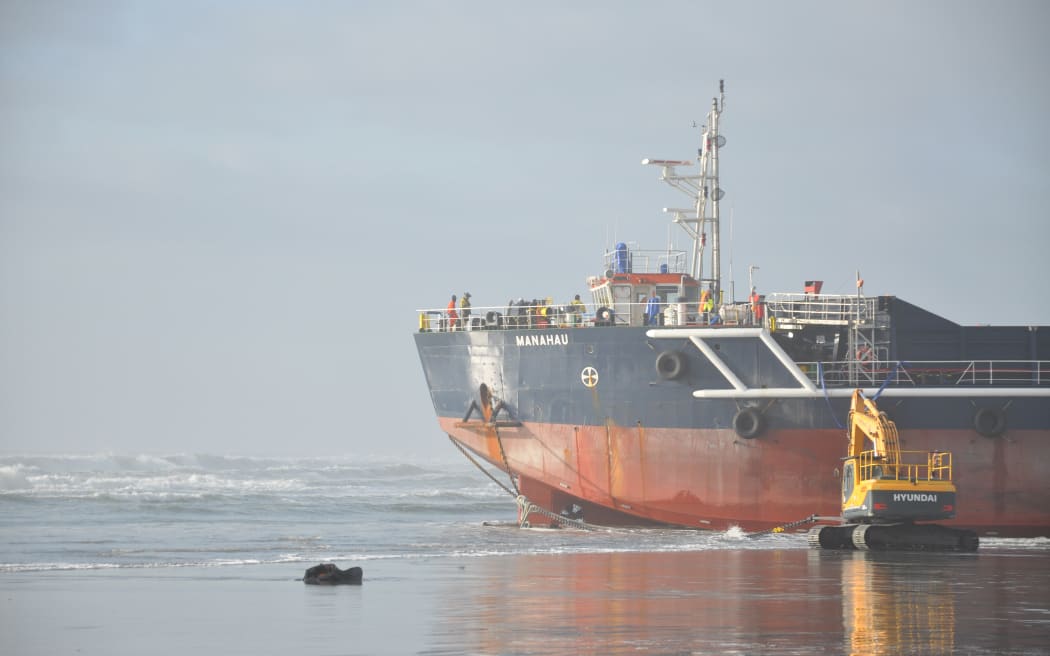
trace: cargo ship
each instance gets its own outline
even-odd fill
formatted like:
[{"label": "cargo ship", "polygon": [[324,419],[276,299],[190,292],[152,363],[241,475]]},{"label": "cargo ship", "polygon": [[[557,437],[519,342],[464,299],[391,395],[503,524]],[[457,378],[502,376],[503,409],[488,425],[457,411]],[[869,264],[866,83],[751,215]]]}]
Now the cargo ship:
[{"label": "cargo ship", "polygon": [[599,272],[587,278],[590,302],[558,306],[546,299],[520,299],[502,307],[475,307],[468,313],[442,308],[420,309],[416,345],[441,431],[471,460],[545,522],[567,517],[597,524],[667,525],[722,530],[735,526],[747,531],[770,530],[815,515],[838,515],[849,398],[857,388],[875,399],[898,427],[902,449],[952,453],[953,475],[960,491],[952,525],[972,529],[984,536],[1050,536],[1050,326],[962,326],[894,295],[866,296],[858,273],[856,294],[823,294],[820,280],[801,281],[794,291],[759,296],[749,284],[749,298],[736,302],[734,289],[724,289],[721,270],[718,153],[726,142],[718,127],[725,103],[722,84],[703,126],[696,160],[644,159],[641,164],[658,168],[662,180],[690,198],[685,207],[664,209],[689,236],[689,249],[645,251],[621,242],[605,250]]}]

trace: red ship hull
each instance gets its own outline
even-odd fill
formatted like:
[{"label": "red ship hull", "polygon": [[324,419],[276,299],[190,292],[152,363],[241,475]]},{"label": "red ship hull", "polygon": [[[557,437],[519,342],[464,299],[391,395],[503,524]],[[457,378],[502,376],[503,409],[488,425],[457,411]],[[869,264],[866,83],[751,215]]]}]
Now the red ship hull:
[{"label": "red ship hull", "polygon": [[[769,529],[813,515],[837,516],[840,510],[839,473],[846,440],[839,430],[771,430],[760,440],[743,440],[730,429],[645,428],[638,426],[578,426],[531,423],[500,427],[482,422],[463,422],[443,417],[439,419],[442,429],[461,445],[515,477],[521,493],[536,504],[556,514],[574,503],[583,507],[586,521],[604,524],[652,523],[718,530],[736,526],[748,531]],[[956,518],[944,524],[974,529],[982,535],[1013,537],[1046,535],[1050,525],[1050,462],[1032,455],[1044,452],[1050,430],[1012,430],[1008,439],[989,440],[977,437],[972,431],[938,429],[901,431],[902,446],[910,450],[952,450],[959,505]]]}]

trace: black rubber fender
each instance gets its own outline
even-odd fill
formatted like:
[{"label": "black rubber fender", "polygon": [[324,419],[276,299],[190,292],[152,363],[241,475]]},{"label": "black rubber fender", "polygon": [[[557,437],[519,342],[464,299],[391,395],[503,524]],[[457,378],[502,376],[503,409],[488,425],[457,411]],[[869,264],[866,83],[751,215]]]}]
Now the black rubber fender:
[{"label": "black rubber fender", "polygon": [[751,407],[747,407],[740,410],[733,418],[733,428],[737,435],[746,439],[751,439],[760,435],[765,430],[765,417],[758,409]]},{"label": "black rubber fender", "polygon": [[495,328],[499,329],[503,327],[503,317],[501,313],[496,311],[488,311],[485,316],[485,323],[490,328]]},{"label": "black rubber fender", "polygon": [[656,358],[655,365],[657,373],[661,379],[668,380],[674,380],[679,378],[685,374],[687,370],[687,362],[685,356],[681,351],[675,350],[661,352]]},{"label": "black rubber fender", "polygon": [[973,425],[977,433],[987,438],[997,437],[1003,434],[1006,428],[1006,415],[1005,411],[999,408],[984,406],[978,408],[974,414]]},{"label": "black rubber fender", "polygon": [[613,325],[615,314],[611,308],[605,307],[597,308],[595,315],[597,325],[609,326]]}]

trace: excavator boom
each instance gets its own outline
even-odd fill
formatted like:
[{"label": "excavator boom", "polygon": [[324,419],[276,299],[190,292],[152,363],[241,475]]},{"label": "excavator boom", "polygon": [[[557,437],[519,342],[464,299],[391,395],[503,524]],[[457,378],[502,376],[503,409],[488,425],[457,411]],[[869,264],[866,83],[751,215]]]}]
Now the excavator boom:
[{"label": "excavator boom", "polygon": [[871,442],[873,446],[872,450],[889,460],[896,462],[900,460],[900,450],[898,434],[894,423],[890,421],[884,412],[879,411],[874,402],[864,396],[861,390],[857,389],[853,393],[849,418],[849,457],[859,456],[865,449],[867,442]]}]

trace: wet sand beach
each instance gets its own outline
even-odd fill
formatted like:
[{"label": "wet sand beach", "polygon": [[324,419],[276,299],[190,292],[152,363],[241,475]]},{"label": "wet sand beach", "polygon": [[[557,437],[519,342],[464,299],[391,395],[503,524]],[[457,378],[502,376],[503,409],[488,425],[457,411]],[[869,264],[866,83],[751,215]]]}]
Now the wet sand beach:
[{"label": "wet sand beach", "polygon": [[1045,550],[986,550],[975,555],[913,554],[728,549],[690,552],[591,553],[419,559],[377,559],[357,563],[365,568],[363,586],[310,587],[297,580],[305,568],[296,563],[207,567],[115,569],[4,573],[0,578],[0,648],[7,654],[495,654],[957,654],[1050,654],[1050,557]]}]

